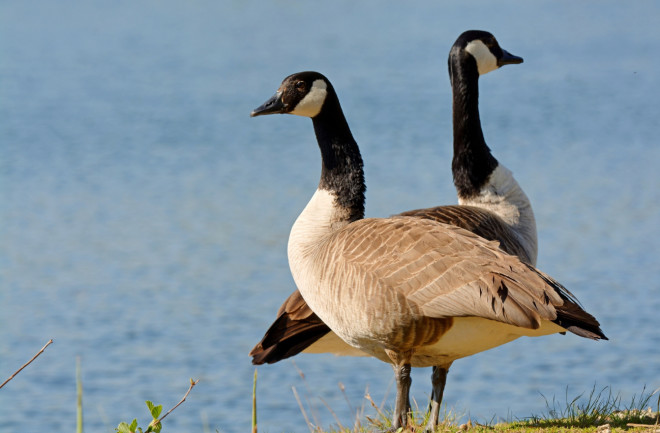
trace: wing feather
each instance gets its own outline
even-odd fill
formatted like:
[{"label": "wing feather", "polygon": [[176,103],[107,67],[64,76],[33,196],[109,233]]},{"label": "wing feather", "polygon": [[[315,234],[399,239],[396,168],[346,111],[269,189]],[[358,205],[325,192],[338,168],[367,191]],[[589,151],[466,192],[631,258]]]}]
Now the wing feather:
[{"label": "wing feather", "polygon": [[[386,219],[371,219],[356,221],[337,233],[325,249],[340,279],[332,285],[350,290],[370,290],[366,297],[392,302],[400,294],[423,315],[434,318],[477,316],[531,329],[539,328],[542,319],[553,320],[557,317],[556,307],[564,305],[564,300],[540,273],[517,258],[502,252],[497,242],[488,241],[461,228],[411,217],[394,217]],[[364,305],[380,309],[382,301]],[[368,280],[375,284],[364,284]]]}]

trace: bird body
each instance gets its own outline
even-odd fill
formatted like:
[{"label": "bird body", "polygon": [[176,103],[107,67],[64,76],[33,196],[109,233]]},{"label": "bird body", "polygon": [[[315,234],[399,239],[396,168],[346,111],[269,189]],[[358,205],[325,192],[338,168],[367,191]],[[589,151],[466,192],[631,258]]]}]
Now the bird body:
[{"label": "bird body", "polygon": [[560,332],[565,330],[551,321],[557,318],[555,307],[564,304],[557,292],[557,284],[551,286],[532,268],[500,250],[497,243],[488,241],[460,228],[414,217],[400,217],[360,220],[338,229],[316,230],[309,229],[332,205],[332,195],[319,189],[293,226],[289,243],[289,261],[296,284],[312,310],[346,343],[384,361],[390,362],[384,350],[397,348],[403,351],[411,351],[410,362],[415,368],[443,364],[498,346],[524,335],[534,336]]}]

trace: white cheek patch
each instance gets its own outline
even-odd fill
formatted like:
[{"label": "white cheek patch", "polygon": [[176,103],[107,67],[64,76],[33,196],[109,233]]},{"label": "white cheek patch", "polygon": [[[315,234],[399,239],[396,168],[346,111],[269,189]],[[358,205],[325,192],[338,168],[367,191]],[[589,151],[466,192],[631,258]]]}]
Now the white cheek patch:
[{"label": "white cheek patch", "polygon": [[293,114],[312,118],[319,114],[321,110],[327,95],[327,84],[323,79],[318,79],[314,81],[310,90],[307,94],[295,107],[289,114]]},{"label": "white cheek patch", "polygon": [[482,75],[492,71],[498,68],[497,63],[497,59],[495,56],[481,40],[474,40],[467,44],[465,50],[475,58],[477,64],[479,75]]}]

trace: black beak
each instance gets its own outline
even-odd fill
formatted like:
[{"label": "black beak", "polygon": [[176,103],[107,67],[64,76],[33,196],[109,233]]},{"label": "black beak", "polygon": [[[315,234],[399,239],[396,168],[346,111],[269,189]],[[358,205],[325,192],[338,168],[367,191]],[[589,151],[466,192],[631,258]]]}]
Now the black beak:
[{"label": "black beak", "polygon": [[498,67],[509,64],[518,64],[523,63],[523,58],[521,57],[516,56],[502,49],[502,57],[497,60]]},{"label": "black beak", "polygon": [[260,106],[252,111],[250,115],[251,117],[255,117],[261,115],[274,114],[279,113],[283,113],[287,106],[282,100],[282,92],[278,92]]}]

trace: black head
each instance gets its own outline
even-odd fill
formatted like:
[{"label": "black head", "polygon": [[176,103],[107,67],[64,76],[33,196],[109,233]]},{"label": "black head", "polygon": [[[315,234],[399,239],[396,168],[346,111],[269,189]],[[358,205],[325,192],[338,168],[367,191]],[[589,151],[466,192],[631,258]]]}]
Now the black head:
[{"label": "black head", "polygon": [[318,115],[321,111],[329,93],[333,92],[332,87],[328,79],[320,73],[311,71],[306,71],[293,74],[285,78],[275,95],[259,107],[252,111],[251,115],[252,117],[269,114],[293,114],[313,118]]},{"label": "black head", "polygon": [[465,62],[475,62],[479,76],[485,74],[507,64],[518,64],[523,62],[522,58],[514,55],[501,48],[493,35],[489,32],[477,30],[469,30],[460,35],[452,47],[450,54],[450,64],[452,61]]}]

